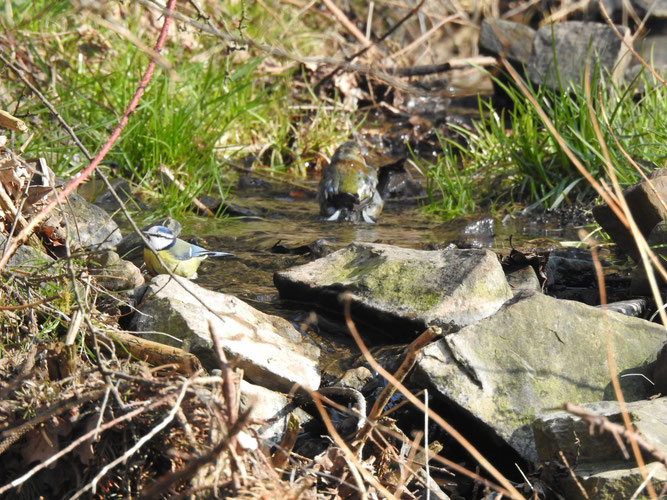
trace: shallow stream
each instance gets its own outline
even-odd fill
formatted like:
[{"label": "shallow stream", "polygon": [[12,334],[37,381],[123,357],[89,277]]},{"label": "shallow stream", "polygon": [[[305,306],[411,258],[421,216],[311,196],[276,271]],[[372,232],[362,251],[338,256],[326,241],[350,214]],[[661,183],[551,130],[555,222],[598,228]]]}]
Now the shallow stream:
[{"label": "shallow stream", "polygon": [[[491,221],[489,214],[479,214],[445,222],[424,213],[419,202],[412,202],[387,200],[378,224],[326,222],[318,218],[318,206],[313,194],[304,190],[294,190],[287,185],[283,191],[276,188],[252,189],[235,193],[236,197],[232,202],[261,211],[265,216],[260,219],[221,219],[197,217],[181,219],[182,227],[181,238],[195,237],[198,244],[211,249],[231,252],[237,257],[233,259],[210,259],[202,264],[197,282],[206,288],[234,295],[265,312],[285,317],[306,333],[322,350],[322,367],[340,365],[341,359],[349,359],[351,352],[355,352],[345,331],[336,323],[319,316],[314,328],[311,313],[312,307],[304,304],[288,304],[281,301],[273,283],[273,272],[311,261],[311,255],[289,255],[272,253],[271,248],[278,242],[290,248],[306,245],[320,238],[326,239],[334,249],[342,248],[352,242],[376,242],[421,249],[443,248],[451,242],[467,245],[491,247],[503,256],[510,252],[509,236],[513,237],[513,245],[518,246],[530,239],[546,237],[557,240],[577,240],[577,228],[573,226],[558,227],[558,221],[535,222],[535,217],[507,217]],[[475,231],[475,222],[486,218],[481,230]],[[493,235],[488,231],[492,223]]]}]

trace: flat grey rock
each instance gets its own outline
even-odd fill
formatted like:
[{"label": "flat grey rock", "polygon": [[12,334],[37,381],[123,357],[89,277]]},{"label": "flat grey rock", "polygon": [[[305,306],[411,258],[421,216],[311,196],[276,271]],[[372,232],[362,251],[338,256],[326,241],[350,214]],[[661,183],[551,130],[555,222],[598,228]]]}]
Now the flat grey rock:
[{"label": "flat grey rock", "polygon": [[420,333],[429,325],[438,325],[445,331],[454,331],[494,313],[512,294],[496,254],[489,250],[475,249],[448,249],[431,251],[417,250],[381,244],[354,243],[345,248],[318,260],[274,274],[274,282],[282,297],[323,305],[334,311],[343,311],[338,297],[344,292],[350,292],[355,320],[362,317],[368,323],[384,330],[388,336],[395,332],[410,338]]},{"label": "flat grey rock", "polygon": [[[664,330],[660,325],[582,304],[525,291],[506,303],[496,314],[445,337],[422,350],[413,375],[413,381],[433,389],[434,395],[455,406],[489,428],[525,458],[532,461],[537,458],[531,424],[538,415],[568,402],[578,404],[602,400],[610,387],[606,349],[606,326],[611,333],[614,354],[618,370],[622,371],[641,367],[653,361],[665,337]],[[623,387],[627,401],[646,396],[632,393],[633,384]]]},{"label": "flat grey rock", "polygon": [[301,336],[287,320],[262,313],[233,296],[207,290],[187,279],[178,277],[174,279],[167,275],[158,275],[136,293],[139,310],[133,316],[132,329],[139,332],[153,332],[149,339],[179,347],[198,356],[204,366],[209,370],[218,366],[211,338],[211,331],[216,335],[229,361],[244,370],[244,376],[251,382],[273,390],[289,392],[295,383],[307,389],[315,390],[319,387],[320,375],[318,367],[319,349],[313,345],[302,340]]}]

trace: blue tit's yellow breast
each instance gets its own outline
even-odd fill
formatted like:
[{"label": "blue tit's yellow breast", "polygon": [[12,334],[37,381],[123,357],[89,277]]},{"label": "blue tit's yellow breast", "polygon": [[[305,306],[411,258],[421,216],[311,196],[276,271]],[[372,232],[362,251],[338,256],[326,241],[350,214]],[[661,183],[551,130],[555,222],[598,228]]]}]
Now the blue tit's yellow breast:
[{"label": "blue tit's yellow breast", "polygon": [[144,259],[147,269],[151,275],[168,274],[167,269],[176,275],[188,278],[192,278],[196,276],[196,272],[204,258],[200,257],[195,257],[187,259],[178,259],[171,253],[169,249],[162,250],[157,252],[164,264],[164,266],[160,264],[154,253],[149,248],[144,248]]}]

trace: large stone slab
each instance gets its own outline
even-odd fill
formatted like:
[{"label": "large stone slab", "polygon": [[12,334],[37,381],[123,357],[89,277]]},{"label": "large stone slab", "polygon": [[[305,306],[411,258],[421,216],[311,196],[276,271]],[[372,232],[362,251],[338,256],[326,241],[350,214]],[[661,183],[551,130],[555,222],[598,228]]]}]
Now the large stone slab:
[{"label": "large stone slab", "polygon": [[381,244],[355,243],[322,259],[274,274],[274,282],[282,298],[295,299],[323,305],[334,311],[342,311],[338,296],[344,291],[351,292],[355,318],[366,318],[368,324],[384,330],[387,336],[395,332],[412,336],[422,331],[427,325],[434,324],[442,327],[444,331],[454,331],[494,313],[512,294],[497,257],[491,250],[475,249],[448,249],[432,251],[416,250]]},{"label": "large stone slab", "polygon": [[[610,26],[605,23],[593,23],[577,21],[570,21],[542,26],[538,30],[533,41],[532,51],[528,66],[528,72],[532,82],[539,85],[544,84],[549,88],[558,92],[561,88],[568,89],[572,83],[581,84],[586,60],[590,59],[592,68],[596,63],[602,72],[608,72],[615,81],[619,82],[630,59],[628,49]],[[629,43],[631,32],[627,27],[615,26]]]},{"label": "large stone slab", "polygon": [[131,328],[140,332],[162,332],[167,335],[151,335],[150,339],[182,348],[198,356],[207,369],[217,368],[216,356],[213,350],[209,322],[229,359],[237,366],[243,369],[245,377],[252,383],[277,391],[289,392],[295,383],[312,390],[319,388],[320,376],[317,364],[319,348],[302,340],[301,336],[287,320],[260,312],[233,296],[208,290],[184,278],[171,278],[167,275],[158,275],[136,293],[138,312],[134,313]]},{"label": "large stone slab", "polygon": [[[531,423],[540,414],[568,402],[577,404],[602,400],[610,383],[606,350],[606,331],[610,332],[617,369],[621,371],[645,365],[654,359],[665,338],[665,328],[644,320],[606,311],[577,302],[560,300],[527,290],[519,294],[494,315],[447,336],[422,350],[413,378],[415,382],[432,387],[436,395],[475,418],[529,460],[537,459]],[[637,395],[627,394],[627,399],[636,399]]]}]

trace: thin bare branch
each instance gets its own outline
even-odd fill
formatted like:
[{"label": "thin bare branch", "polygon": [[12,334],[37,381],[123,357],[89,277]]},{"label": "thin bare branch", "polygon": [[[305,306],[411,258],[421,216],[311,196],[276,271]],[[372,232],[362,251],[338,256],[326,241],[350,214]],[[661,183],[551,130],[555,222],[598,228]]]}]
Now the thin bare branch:
[{"label": "thin bare branch", "polygon": [[523,499],[523,497],[509,481],[462,435],[439,415],[435,413],[431,410],[427,410],[424,404],[409,391],[374,359],[358,332],[350,314],[350,299],[349,295],[344,295],[343,299],[345,311],[345,320],[349,330],[367,362],[391,384],[395,385],[398,390],[416,407],[428,414],[430,418],[440,426],[462,445],[482,467],[484,467],[504,488],[494,487],[504,494],[516,499]]}]

